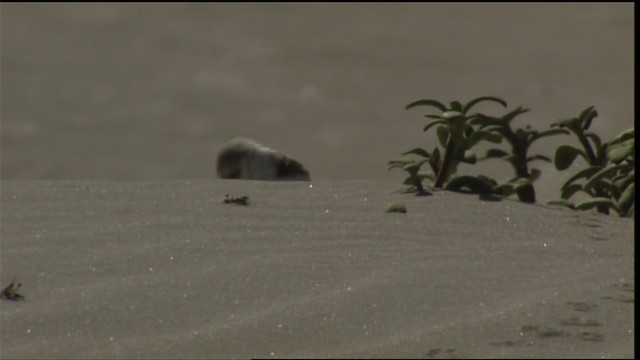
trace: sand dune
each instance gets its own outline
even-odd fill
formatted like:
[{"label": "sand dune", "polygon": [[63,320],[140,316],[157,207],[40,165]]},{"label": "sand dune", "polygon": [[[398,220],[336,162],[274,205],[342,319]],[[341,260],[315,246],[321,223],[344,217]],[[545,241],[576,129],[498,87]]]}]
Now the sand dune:
[{"label": "sand dune", "polygon": [[[149,358],[390,357],[417,358],[501,357],[538,358],[634,357],[634,220],[548,207],[442,191],[423,197],[399,193],[396,184],[372,181],[322,181],[310,183],[282,183],[223,180],[149,182],[45,181],[1,182],[1,278],[3,286],[16,277],[23,285],[24,302],[1,301],[1,358]],[[401,200],[407,205],[408,214],[384,213],[387,203]],[[222,203],[225,195],[249,197],[249,207]]]}]

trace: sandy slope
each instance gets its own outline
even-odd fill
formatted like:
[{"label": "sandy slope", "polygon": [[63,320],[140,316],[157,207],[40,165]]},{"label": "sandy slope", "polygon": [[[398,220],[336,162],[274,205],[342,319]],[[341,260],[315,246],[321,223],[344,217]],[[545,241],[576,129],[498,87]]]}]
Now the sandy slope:
[{"label": "sandy slope", "polygon": [[[423,198],[396,192],[396,184],[370,181],[293,183],[209,180],[150,182],[46,181],[1,182],[1,278],[3,286],[16,276],[23,284],[24,302],[1,301],[1,358],[134,358],[361,357],[451,358],[460,357],[633,357],[634,345],[634,220],[532,205],[507,200],[497,201],[444,191]],[[250,196],[248,207],[222,203],[225,194]],[[408,214],[384,213],[387,203],[399,200],[406,202]]]},{"label": "sandy slope", "polygon": [[[506,97],[511,108],[522,104],[533,109],[518,122],[540,128],[594,104],[600,113],[592,129],[607,139],[634,124],[633,3],[509,4],[35,4],[3,3],[0,8],[2,45],[0,264],[2,286],[15,277],[24,284],[25,303],[0,302],[0,354],[1,358],[264,357],[631,357],[633,353],[633,221],[504,201],[483,201],[474,196],[440,192],[424,199],[395,193],[404,173],[386,171],[386,161],[414,146],[435,147],[435,137],[424,136],[422,112],[402,110],[409,101],[427,97],[448,101],[490,94]],[[314,185],[170,179],[215,178],[214,156],[220,144],[237,135],[246,135],[294,155],[310,169]],[[536,184],[541,201],[555,197],[563,179],[575,172],[557,173],[550,165],[536,164],[544,173]],[[502,181],[511,176],[508,166],[489,162],[460,172],[483,173]],[[531,152],[552,155],[555,146],[572,138],[537,142]],[[250,207],[221,204],[225,194],[251,196]],[[405,200],[409,214],[387,214],[382,211],[392,200]],[[154,181],[150,182],[104,182],[85,179]],[[496,115],[499,110],[487,104],[482,110]],[[6,181],[64,179],[68,181]]]}]

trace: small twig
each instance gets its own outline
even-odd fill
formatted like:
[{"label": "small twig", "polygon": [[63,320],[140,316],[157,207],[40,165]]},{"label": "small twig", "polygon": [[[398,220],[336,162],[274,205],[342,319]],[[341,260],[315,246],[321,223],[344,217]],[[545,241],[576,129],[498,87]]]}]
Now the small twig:
[{"label": "small twig", "polygon": [[17,293],[18,289],[23,285],[19,282],[16,286],[15,283],[15,279],[16,281],[15,277],[12,282],[6,287],[4,288],[0,294],[0,298],[16,301],[23,300],[24,296],[20,294]]},{"label": "small twig", "polygon": [[227,204],[232,203],[239,205],[243,205],[245,206],[249,205],[248,200],[249,202],[249,196],[233,197],[226,194],[223,203]]}]

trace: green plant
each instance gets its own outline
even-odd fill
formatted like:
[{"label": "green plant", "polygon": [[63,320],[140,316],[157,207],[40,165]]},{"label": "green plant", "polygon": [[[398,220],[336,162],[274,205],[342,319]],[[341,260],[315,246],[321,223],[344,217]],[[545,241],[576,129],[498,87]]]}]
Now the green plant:
[{"label": "green plant", "polygon": [[481,159],[495,158],[502,159],[510,163],[516,175],[506,183],[495,187],[493,191],[501,195],[506,196],[516,193],[520,201],[528,203],[532,203],[536,202],[536,195],[533,183],[540,175],[540,169],[529,169],[529,163],[533,161],[540,160],[550,162],[552,160],[543,155],[528,155],[529,148],[537,140],[544,137],[560,134],[568,134],[569,132],[563,129],[551,129],[541,132],[534,130],[528,125],[523,129],[519,128],[513,130],[511,126],[511,121],[518,116],[529,111],[529,109],[519,107],[498,118],[486,118],[480,117],[471,121],[471,125],[479,125],[480,129],[498,134],[504,138],[511,146],[511,153],[495,148],[488,149],[486,155]]},{"label": "green plant", "polygon": [[[422,180],[427,179],[433,179],[433,175],[431,174],[420,172],[421,166],[426,162],[432,162],[435,157],[427,153],[422,159],[418,158],[405,156],[400,158],[393,159],[388,162],[390,170],[394,168],[401,168],[406,171],[407,171],[408,175],[403,184],[410,186],[409,190],[415,189],[418,193],[425,193],[424,187],[422,185]],[[412,152],[412,151],[403,153],[404,156]]]},{"label": "green plant", "polygon": [[[588,167],[580,171],[567,180],[561,189],[561,200],[548,201],[552,204],[557,204],[580,210],[587,210],[595,207],[599,213],[609,214],[611,208],[621,216],[632,216],[635,206],[635,132],[633,128],[624,131],[610,141],[603,143],[599,136],[588,130],[593,120],[598,114],[592,105],[583,111],[578,117],[560,121],[551,125],[554,127],[567,129],[577,137],[582,149],[569,145],[563,145],[557,148],[553,162],[557,170],[567,170],[578,156],[582,157],[587,163]],[[588,194],[590,198],[575,205],[567,200],[579,191]]]},{"label": "green plant", "polygon": [[[470,108],[483,101],[496,102],[506,107],[506,102],[498,97],[484,96],[472,100],[465,104],[454,100],[448,107],[438,101],[429,99],[416,101],[407,105],[406,110],[418,106],[429,106],[438,109],[440,114],[428,114],[424,116],[433,120],[422,129],[426,132],[431,128],[437,126],[436,136],[443,150],[437,146],[430,152],[422,148],[415,148],[403,153],[403,157],[389,161],[389,169],[400,168],[407,171],[408,175],[404,182],[419,192],[425,192],[421,182],[426,178],[435,182],[434,187],[457,191],[465,187],[476,193],[495,194],[506,196],[516,193],[522,202],[536,202],[536,195],[533,183],[540,175],[540,170],[529,168],[529,163],[536,160],[551,162],[546,155],[528,155],[531,145],[540,138],[562,134],[575,134],[582,148],[566,145],[557,148],[553,163],[558,170],[567,169],[579,155],[587,162],[588,167],[574,175],[562,186],[561,199],[547,203],[563,205],[573,209],[582,210],[596,208],[599,212],[608,214],[612,208],[621,216],[631,216],[635,210],[635,133],[633,128],[624,131],[609,142],[603,142],[598,135],[588,130],[594,118],[598,115],[593,106],[586,109],[577,117],[557,122],[545,131],[534,130],[528,125],[524,128],[512,129],[511,124],[513,119],[530,110],[520,107],[498,118],[488,116],[479,113],[469,114]],[[472,148],[482,140],[500,144],[503,138],[511,145],[511,153],[495,148],[489,149],[481,160],[492,158],[502,159],[510,163],[516,175],[503,185],[484,175],[472,176],[455,176],[459,162],[475,164],[478,159]],[[569,199],[580,191],[592,197],[575,205]],[[424,164],[428,164],[432,172],[420,171]]]},{"label": "green plant", "polygon": [[[435,119],[423,128],[425,132],[437,125],[437,136],[440,144],[444,149],[444,154],[436,147],[431,153],[423,148],[415,148],[404,153],[405,157],[389,161],[389,169],[401,168],[410,173],[404,183],[415,187],[419,191],[423,191],[422,180],[426,178],[434,179],[434,188],[442,188],[445,184],[457,170],[457,165],[461,162],[473,164],[477,161],[475,152],[470,149],[482,140],[498,143],[502,140],[499,135],[486,131],[475,129],[469,122],[477,118],[488,118],[480,113],[468,114],[472,107],[481,102],[486,101],[496,102],[506,107],[506,102],[500,98],[489,96],[482,96],[474,99],[465,104],[458,101],[450,102],[449,108],[439,101],[428,99],[415,101],[407,105],[406,110],[418,106],[429,106],[438,109],[440,114],[426,114],[426,118]],[[482,181],[480,178],[466,176],[457,181],[472,186],[476,183]],[[433,173],[420,173],[420,167],[428,162]],[[414,155],[419,158],[409,158],[405,155]]]}]

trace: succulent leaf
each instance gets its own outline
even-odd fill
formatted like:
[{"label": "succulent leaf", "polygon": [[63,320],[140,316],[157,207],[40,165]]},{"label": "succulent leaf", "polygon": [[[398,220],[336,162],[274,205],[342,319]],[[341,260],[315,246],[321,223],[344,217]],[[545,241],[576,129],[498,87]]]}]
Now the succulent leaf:
[{"label": "succulent leaf", "polygon": [[447,109],[445,105],[435,100],[427,99],[423,99],[425,100],[418,100],[406,105],[405,109],[410,109],[417,106],[431,106],[436,108],[443,112],[445,112]]},{"label": "succulent leaf", "polygon": [[603,205],[606,206],[612,206],[614,205],[611,199],[604,197],[594,197],[581,202],[576,204],[575,206],[577,210],[588,210],[594,208],[594,207]]},{"label": "succulent leaf", "polygon": [[488,116],[481,114],[476,114],[471,117],[470,116],[469,125],[479,126],[480,128],[484,128],[490,126],[496,126],[501,128],[505,125],[502,119]]},{"label": "succulent leaf", "polygon": [[534,155],[532,156],[531,156],[526,159],[527,163],[536,160],[540,160],[548,162],[551,162],[551,160],[549,157],[542,155]]},{"label": "succulent leaf", "polygon": [[469,189],[475,193],[488,194],[492,193],[493,188],[491,184],[484,180],[477,177],[464,175],[465,176],[457,176],[450,179],[445,188],[452,191],[460,191],[464,187]]},{"label": "succulent leaf", "polygon": [[611,145],[607,150],[607,158],[612,162],[616,163],[620,162],[633,154],[635,150],[635,142],[633,138],[620,142]]},{"label": "succulent leaf", "polygon": [[579,116],[578,119],[580,126],[582,130],[586,130],[589,129],[593,119],[598,116],[598,114],[596,110],[594,110],[594,106],[590,106],[584,110],[583,111]]},{"label": "succulent leaf", "polygon": [[498,134],[483,130],[479,130],[474,132],[468,140],[467,147],[473,147],[478,143],[483,140],[494,143],[500,143],[503,137]]},{"label": "succulent leaf", "polygon": [[441,126],[437,128],[437,134],[438,140],[440,144],[443,148],[445,148],[447,144],[447,139],[448,141],[449,137],[450,132],[447,126]]},{"label": "succulent leaf", "polygon": [[506,108],[507,106],[507,102],[502,99],[497,97],[491,96],[484,96],[473,99],[466,104],[462,110],[463,113],[467,113],[473,106],[483,101],[489,101],[496,102],[500,104],[504,107]]},{"label": "succulent leaf", "polygon": [[635,130],[634,128],[630,128],[628,129],[623,131],[614,138],[615,139],[610,142],[611,145],[617,143],[626,141],[630,139],[634,139],[635,135]]},{"label": "succulent leaf", "polygon": [[450,110],[462,113],[464,113],[462,104],[458,101],[452,101],[450,104]]},{"label": "succulent leaf", "polygon": [[426,158],[430,158],[431,157],[431,153],[430,155],[429,152],[422,148],[414,148],[414,149],[404,152],[403,155],[407,155],[412,154],[418,155]]},{"label": "succulent leaf", "polygon": [[582,189],[582,185],[578,184],[570,184],[570,185],[562,189],[561,194],[561,198],[564,199],[568,199],[574,195],[574,194]]},{"label": "succulent leaf", "polygon": [[541,175],[541,171],[538,169],[532,169],[528,172],[530,172],[529,179],[532,182],[536,181],[540,176]]},{"label": "succulent leaf", "polygon": [[628,165],[610,165],[603,168],[594,174],[589,177],[587,181],[584,185],[583,188],[585,192],[590,192],[600,182],[604,179],[612,177],[620,170],[625,169],[629,167]]},{"label": "succulent leaf", "polygon": [[463,160],[465,163],[474,164],[477,162],[477,158],[475,152],[472,150],[465,150],[464,152],[464,156]]},{"label": "succulent leaf", "polygon": [[631,216],[631,210],[634,206],[635,200],[635,183],[631,183],[622,194],[618,202],[618,213],[622,216]]},{"label": "succulent leaf", "polygon": [[531,137],[530,142],[531,143],[539,139],[544,137],[562,134],[569,134],[569,131],[568,131],[564,129],[550,129],[548,130],[542,131],[535,134]]},{"label": "succulent leaf", "polygon": [[590,177],[602,169],[602,167],[600,166],[591,166],[587,168],[580,171],[567,180],[563,186],[562,189],[564,189],[577,180],[583,178],[588,178]]},{"label": "succulent leaf", "polygon": [[566,207],[571,209],[575,209],[575,205],[571,202],[567,200],[563,199],[559,199],[561,200],[552,200],[545,202],[549,205],[557,205]]},{"label": "succulent leaf", "polygon": [[495,186],[494,187],[492,191],[493,194],[500,195],[506,197],[511,195],[515,193],[515,189],[513,185],[512,184],[506,183],[507,184],[503,184]]},{"label": "succulent leaf", "polygon": [[584,156],[582,157],[586,159],[586,155],[584,151],[569,145],[561,145],[556,151],[554,160],[554,164],[557,170],[563,170],[568,168],[574,161],[578,155]]},{"label": "succulent leaf", "polygon": [[625,190],[629,185],[635,182],[635,174],[619,174],[619,175],[613,178],[612,181],[615,187],[621,192]]},{"label": "succulent leaf", "polygon": [[445,124],[446,126],[447,122],[444,120],[436,120],[426,125],[423,129],[424,133],[425,132],[430,128],[436,125],[441,124]]},{"label": "succulent leaf", "polygon": [[500,149],[494,148],[492,148],[487,150],[486,154],[483,158],[483,159],[494,158],[504,158],[510,154],[505,151]]},{"label": "succulent leaf", "polygon": [[447,111],[442,114],[443,119],[451,121],[455,119],[466,118],[464,114],[462,112],[453,110],[451,111]]}]

